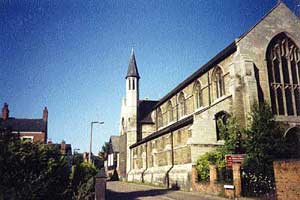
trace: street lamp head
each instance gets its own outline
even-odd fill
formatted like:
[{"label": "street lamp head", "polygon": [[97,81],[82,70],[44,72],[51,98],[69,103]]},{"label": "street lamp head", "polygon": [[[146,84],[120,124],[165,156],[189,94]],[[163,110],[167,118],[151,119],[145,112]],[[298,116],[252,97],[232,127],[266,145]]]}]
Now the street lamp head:
[{"label": "street lamp head", "polygon": [[90,123],[95,124],[97,123],[98,124],[104,124],[104,122],[94,121]]}]

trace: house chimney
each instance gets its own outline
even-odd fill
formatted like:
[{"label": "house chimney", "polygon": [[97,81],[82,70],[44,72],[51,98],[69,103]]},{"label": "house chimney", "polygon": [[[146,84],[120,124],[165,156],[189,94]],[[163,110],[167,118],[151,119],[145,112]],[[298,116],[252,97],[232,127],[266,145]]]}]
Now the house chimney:
[{"label": "house chimney", "polygon": [[4,103],[4,105],[2,109],[2,119],[4,120],[8,119],[9,115],[9,113],[8,104],[6,103]]},{"label": "house chimney", "polygon": [[66,154],[66,144],[64,140],[62,140],[61,145],[61,154]]},{"label": "house chimney", "polygon": [[43,114],[43,121],[47,122],[48,120],[48,111],[47,107],[44,107]]}]

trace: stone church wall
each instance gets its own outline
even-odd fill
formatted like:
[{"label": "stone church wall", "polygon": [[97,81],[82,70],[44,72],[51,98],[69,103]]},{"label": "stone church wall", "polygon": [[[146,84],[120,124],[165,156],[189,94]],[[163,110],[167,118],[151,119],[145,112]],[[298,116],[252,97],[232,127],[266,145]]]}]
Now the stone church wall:
[{"label": "stone church wall", "polygon": [[[250,62],[256,73],[256,78],[258,82],[257,89],[260,93],[260,99],[266,101],[270,103],[270,91],[269,87],[267,67],[266,58],[266,51],[271,39],[279,33],[284,32],[300,47],[300,20],[282,3],[261,21],[249,31],[246,35],[241,37],[237,42],[239,54],[237,58],[238,62],[244,60],[248,60],[249,64]],[[292,118],[292,120],[290,116],[280,116],[277,120],[284,121],[291,121],[298,124],[300,123],[299,117]],[[241,80],[244,84],[248,83],[246,79]],[[255,90],[255,87],[249,87],[249,90]]]}]

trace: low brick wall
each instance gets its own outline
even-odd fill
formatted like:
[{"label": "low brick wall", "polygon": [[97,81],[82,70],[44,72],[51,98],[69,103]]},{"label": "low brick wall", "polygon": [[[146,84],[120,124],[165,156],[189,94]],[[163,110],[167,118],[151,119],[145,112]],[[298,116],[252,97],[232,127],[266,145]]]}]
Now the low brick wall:
[{"label": "low brick wall", "polygon": [[217,183],[216,181],[212,181],[205,183],[198,182],[198,175],[197,170],[195,166],[193,166],[192,169],[192,190],[195,191],[199,192],[204,193],[210,194],[217,195],[221,193],[224,193],[224,184]]},{"label": "low brick wall", "polygon": [[282,160],[280,161],[274,161],[273,163],[274,171],[276,186],[276,191],[277,199],[280,200],[299,200],[300,198],[300,160]]}]

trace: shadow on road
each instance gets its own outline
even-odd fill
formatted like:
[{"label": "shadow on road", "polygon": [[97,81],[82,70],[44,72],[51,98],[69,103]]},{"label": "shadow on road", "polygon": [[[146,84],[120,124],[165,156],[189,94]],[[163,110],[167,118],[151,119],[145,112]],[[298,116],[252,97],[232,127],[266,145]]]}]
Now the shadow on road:
[{"label": "shadow on road", "polygon": [[163,195],[167,193],[167,192],[171,190],[172,189],[154,189],[141,191],[123,192],[119,192],[113,191],[108,189],[106,192],[106,196],[107,200],[134,200],[143,197],[151,197]]}]

